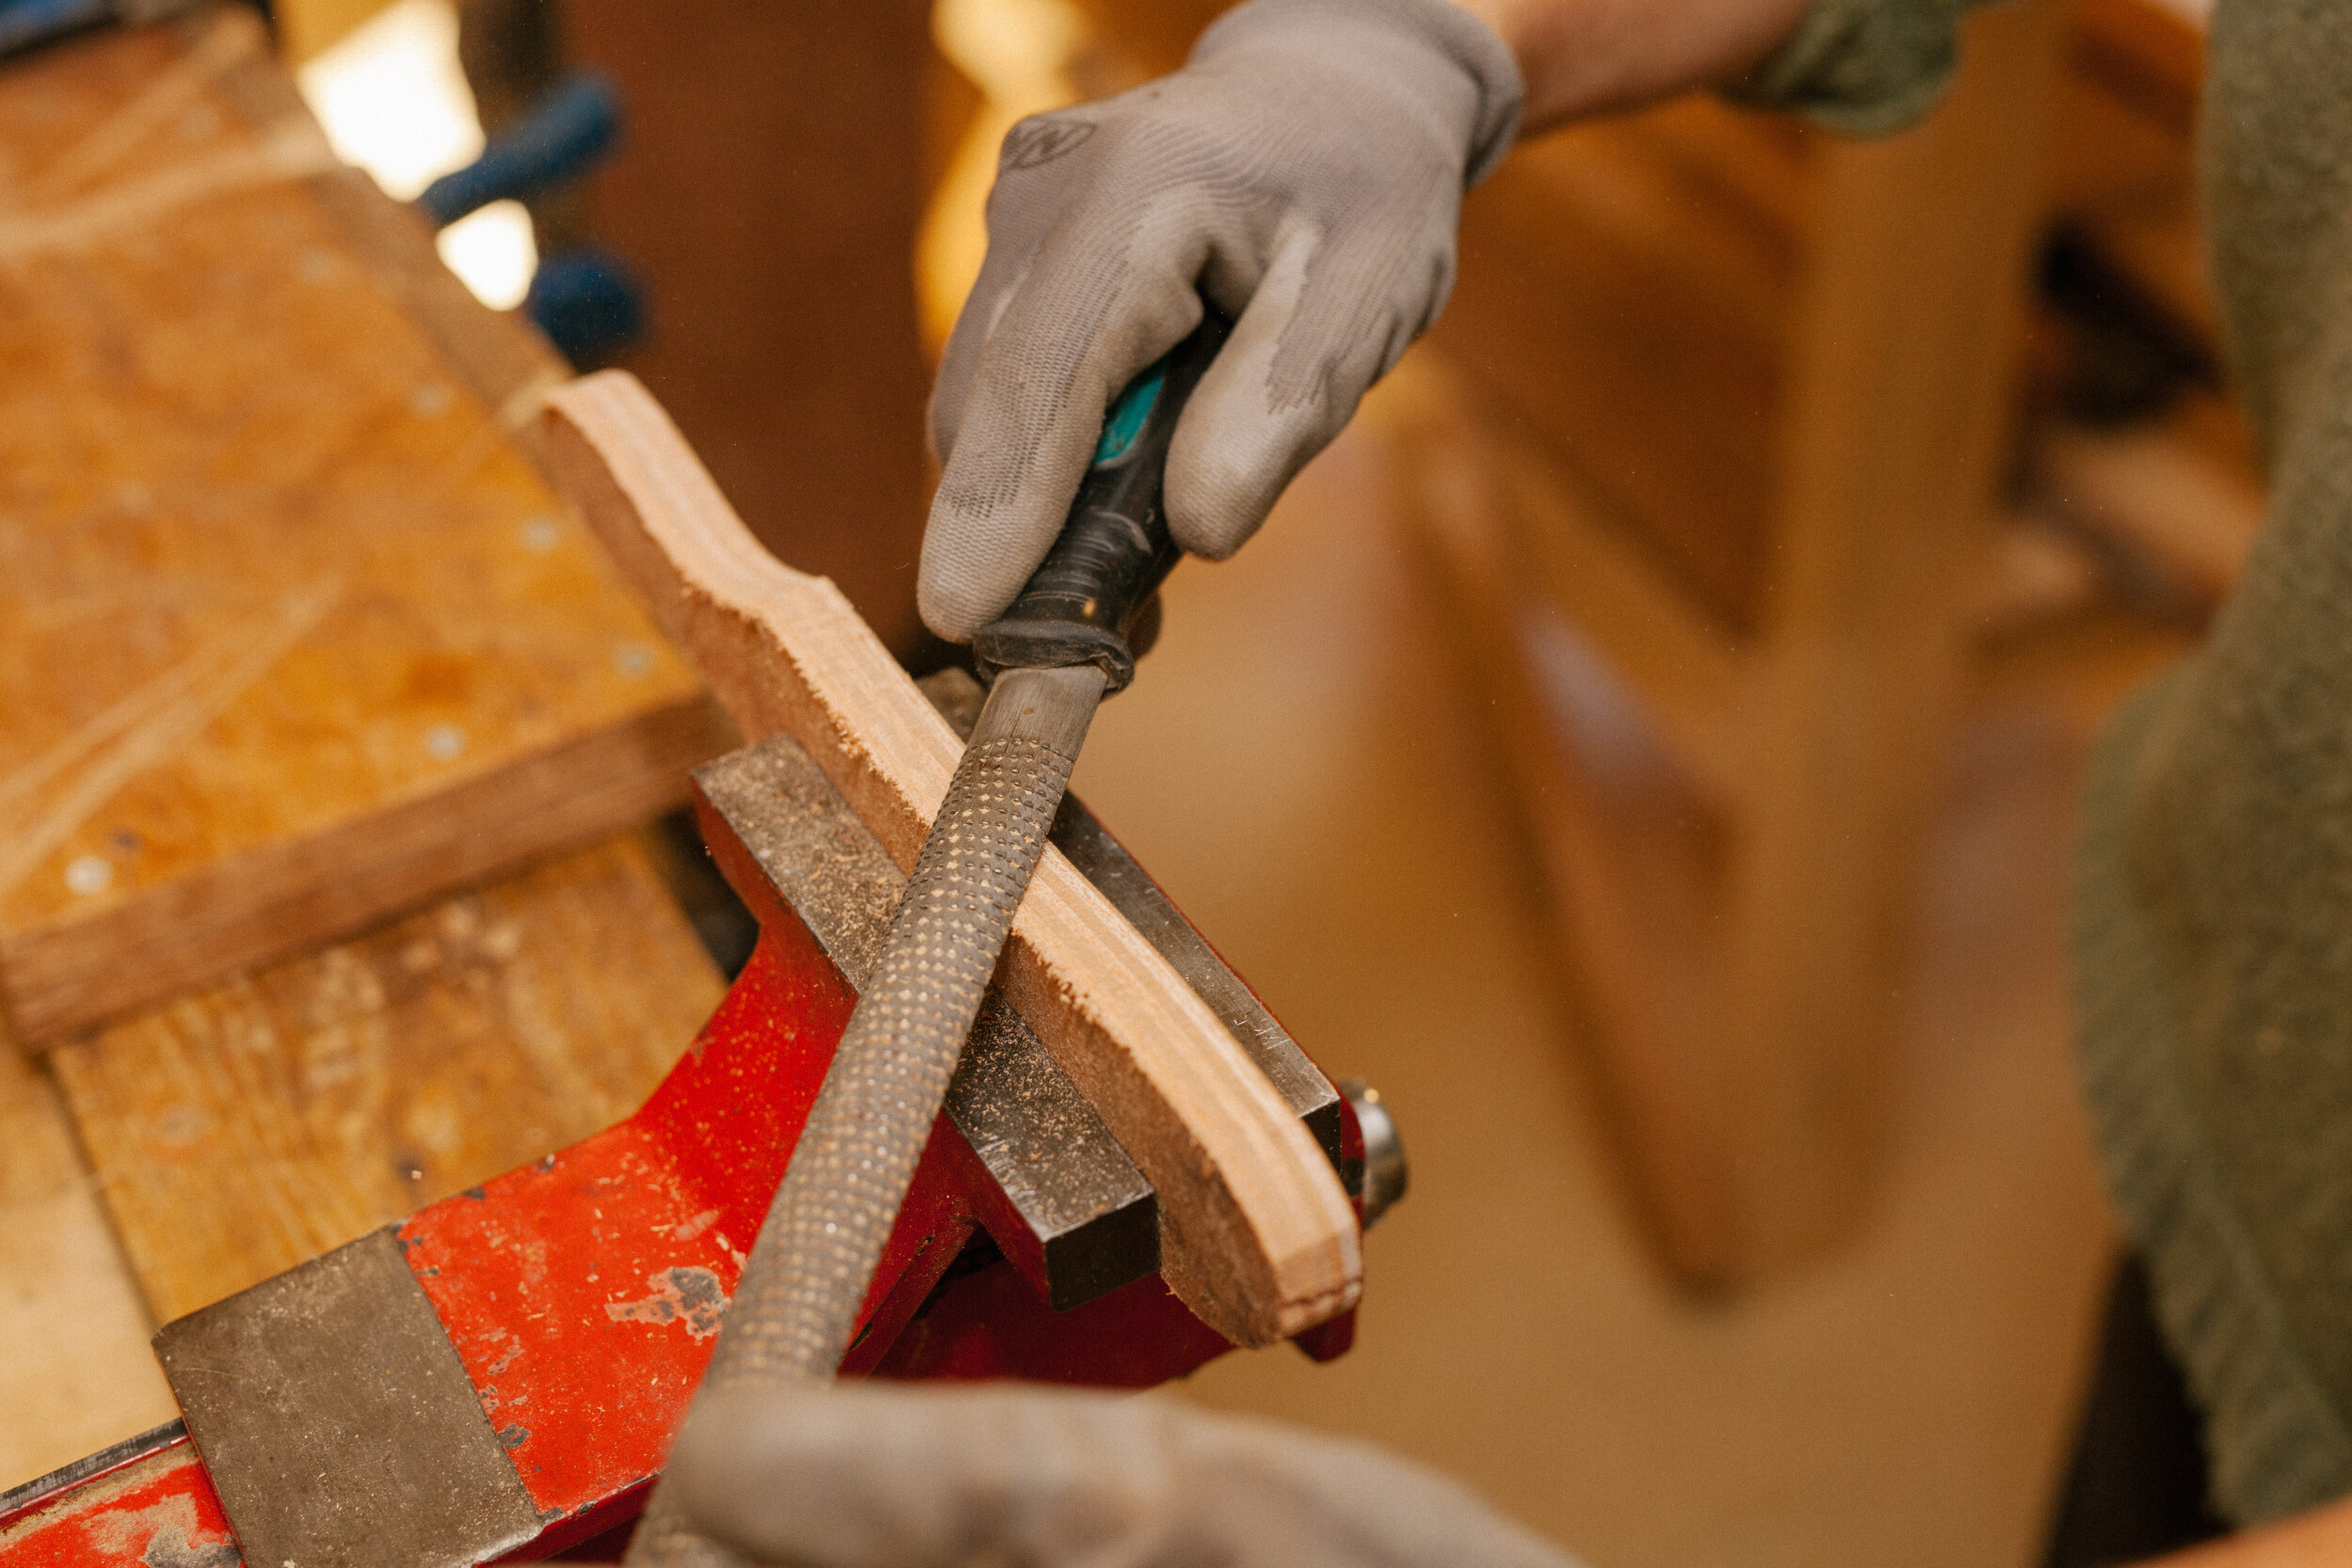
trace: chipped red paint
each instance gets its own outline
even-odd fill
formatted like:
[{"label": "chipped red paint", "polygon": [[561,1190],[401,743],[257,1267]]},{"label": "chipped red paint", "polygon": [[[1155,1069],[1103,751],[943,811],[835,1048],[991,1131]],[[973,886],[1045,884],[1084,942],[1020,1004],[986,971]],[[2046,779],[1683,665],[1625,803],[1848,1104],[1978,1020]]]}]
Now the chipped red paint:
[{"label": "chipped red paint", "polygon": [[[568,1537],[605,1528],[637,1504],[706,1366],[723,1309],[846,1022],[854,997],[799,923],[771,920],[751,962],[681,1062],[634,1117],[583,1143],[417,1213],[399,1232],[405,1256],[432,1302],[534,1502]],[[944,1117],[931,1139],[867,1300],[860,1356],[884,1350],[968,1237],[977,1210],[968,1192],[986,1174]]]},{"label": "chipped red paint", "polygon": [[103,1568],[119,1563],[128,1568],[235,1568],[242,1561],[213,1488],[192,1445],[183,1436],[166,1449],[88,1480],[68,1495],[0,1524],[0,1562],[10,1568]]},{"label": "chipped red paint", "polygon": [[[638,1513],[709,1356],[719,1322],[855,1001],[851,990],[790,908],[745,884],[748,858],[715,814],[704,812],[706,836],[762,921],[755,954],[689,1050],[638,1113],[596,1136],[414,1214],[398,1231],[401,1245],[545,1522],[541,1535],[501,1561],[537,1560],[624,1524]],[[947,1117],[937,1122],[867,1297],[842,1375],[959,1379],[1014,1377],[1134,1388],[1182,1376],[1230,1348],[1153,1275],[1062,1314],[1046,1306],[1039,1244]],[[0,1568],[237,1568],[223,1515],[193,1449],[184,1444],[56,1497],[0,1532]],[[1005,1257],[933,1291],[966,1243],[984,1229]],[[1300,1340],[1320,1360],[1346,1349],[1353,1313]],[[1347,1151],[1360,1159],[1361,1135],[1346,1113]],[[153,1554],[162,1528],[183,1536]]]}]

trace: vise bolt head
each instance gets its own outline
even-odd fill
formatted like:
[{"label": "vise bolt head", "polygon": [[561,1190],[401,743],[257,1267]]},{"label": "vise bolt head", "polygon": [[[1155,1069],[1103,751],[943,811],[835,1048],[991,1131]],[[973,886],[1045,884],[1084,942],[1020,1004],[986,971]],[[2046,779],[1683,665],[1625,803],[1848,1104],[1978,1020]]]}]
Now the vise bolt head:
[{"label": "vise bolt head", "polygon": [[1361,1079],[1353,1079],[1337,1085],[1351,1104],[1365,1144],[1361,1195],[1364,1229],[1370,1229],[1379,1217],[1406,1195],[1408,1178],[1407,1162],[1397,1125],[1377,1090]]}]

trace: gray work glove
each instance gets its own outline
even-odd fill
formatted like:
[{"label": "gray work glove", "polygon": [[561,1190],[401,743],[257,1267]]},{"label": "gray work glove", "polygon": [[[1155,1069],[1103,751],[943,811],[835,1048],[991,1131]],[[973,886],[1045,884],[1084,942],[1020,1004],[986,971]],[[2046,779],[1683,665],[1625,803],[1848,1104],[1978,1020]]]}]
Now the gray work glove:
[{"label": "gray work glove", "polygon": [[1315,1436],[1266,1421],[1215,1416],[1162,1400],[1019,1386],[957,1387],[861,1385],[781,1393],[713,1390],[699,1402],[670,1459],[670,1482],[694,1529],[761,1560],[818,1568],[946,1568],[985,1564],[1053,1568],[1573,1568],[1575,1560],[1493,1512],[1455,1483],[1366,1444]]},{"label": "gray work glove", "polygon": [[1488,27],[1444,0],[1250,0],[1204,33],[1184,70],[1114,98],[1024,120],[1008,135],[988,208],[989,253],[951,338],[932,398],[932,438],[945,466],[922,551],[920,612],[939,636],[965,641],[1009,606],[1056,537],[1116,392],[1197,325],[1203,293],[1238,324],[1178,424],[1166,471],[1167,512],[1175,542],[1193,554],[1226,559],[1255,531],[1285,484],[1343,426],[1363,393],[1435,318],[1452,287],[1459,198],[1508,149],[1518,117],[1522,83],[1509,49]]}]

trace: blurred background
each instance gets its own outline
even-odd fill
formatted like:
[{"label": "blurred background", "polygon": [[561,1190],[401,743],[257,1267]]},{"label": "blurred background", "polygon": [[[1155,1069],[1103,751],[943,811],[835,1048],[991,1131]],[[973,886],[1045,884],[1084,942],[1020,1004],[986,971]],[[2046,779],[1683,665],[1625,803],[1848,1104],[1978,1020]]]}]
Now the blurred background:
[{"label": "blurred background", "polygon": [[[2072,1074],[2064,942],[2069,830],[2084,748],[2116,698],[2191,645],[2235,575],[2265,499],[2241,420],[2224,391],[2193,200],[2190,141],[2204,45],[2198,0],[2010,0],[1976,16],[1954,95],[1924,127],[1873,145],[1694,97],[1525,146],[1469,200],[1454,304],[1233,562],[1180,569],[1144,678],[1099,719],[1076,787],[1333,1076],[1368,1076],[1396,1112],[1412,1162],[1412,1194],[1373,1238],[1358,1348],[1330,1367],[1280,1349],[1214,1363],[1183,1397],[1371,1438],[1445,1469],[1602,1568],[2093,1562],[2083,1510],[2162,1514],[2149,1547],[2201,1528],[2185,1413],[2160,1366],[2133,1370],[2145,1310],[2109,1303],[2118,1250]],[[922,426],[930,370],[979,261],[995,146],[1012,121],[1172,70],[1218,7],[1207,0],[875,0],[648,7],[612,0],[277,0],[276,43],[339,154],[435,216],[440,257],[485,306],[532,319],[576,365],[630,368],[667,406],[752,527],[788,563],[832,577],[912,667],[948,660],[914,617],[914,568],[932,472]],[[571,137],[564,177],[474,207],[443,180],[516,135]],[[2112,1506],[2077,1440],[2098,1386],[2145,1443]]]}]

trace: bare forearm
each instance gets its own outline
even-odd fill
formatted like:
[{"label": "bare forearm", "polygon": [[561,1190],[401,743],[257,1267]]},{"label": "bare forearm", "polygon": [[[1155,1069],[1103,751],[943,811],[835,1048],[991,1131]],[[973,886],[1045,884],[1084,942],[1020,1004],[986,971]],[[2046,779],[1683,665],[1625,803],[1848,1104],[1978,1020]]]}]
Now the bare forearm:
[{"label": "bare forearm", "polygon": [[2146,1564],[2143,1568],[2327,1568],[2352,1560],[2352,1500],[2342,1500],[2285,1521]]},{"label": "bare forearm", "polygon": [[1811,0],[1454,0],[1495,30],[1509,44],[1520,66],[1527,91],[1521,135],[1537,134],[1585,115],[1628,108],[1695,87],[1732,81],[1764,59],[1796,28]]}]

